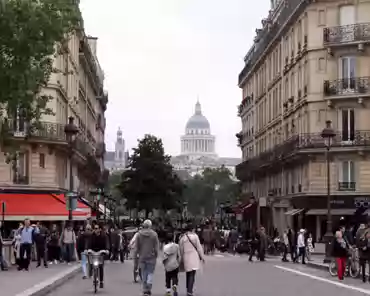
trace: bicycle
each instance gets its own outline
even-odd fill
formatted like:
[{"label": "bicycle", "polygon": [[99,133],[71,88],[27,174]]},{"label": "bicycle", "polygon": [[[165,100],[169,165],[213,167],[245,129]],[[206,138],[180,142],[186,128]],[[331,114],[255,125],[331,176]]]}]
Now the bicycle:
[{"label": "bicycle", "polygon": [[104,256],[108,254],[108,251],[106,250],[102,250],[98,252],[95,252],[91,250],[88,250],[87,253],[88,257],[88,261],[92,266],[92,275],[93,281],[94,293],[96,294],[98,290],[99,266],[100,267],[104,262]]},{"label": "bicycle", "polygon": [[[360,274],[360,268],[358,250],[357,248],[350,248],[349,253],[350,253],[348,258],[346,262],[346,266],[344,274],[344,276],[348,276],[348,275],[353,278],[357,278]],[[338,275],[337,264],[334,258],[333,258],[329,264],[329,274],[334,277]]]}]

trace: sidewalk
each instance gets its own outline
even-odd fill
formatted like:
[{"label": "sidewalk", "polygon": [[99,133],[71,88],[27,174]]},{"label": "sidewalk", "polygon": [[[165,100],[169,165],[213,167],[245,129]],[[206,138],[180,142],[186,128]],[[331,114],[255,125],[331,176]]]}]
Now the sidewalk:
[{"label": "sidewalk", "polygon": [[80,265],[76,264],[69,266],[65,264],[51,265],[47,268],[42,267],[36,268],[36,263],[32,263],[29,271],[19,271],[13,267],[8,271],[0,272],[0,279],[1,295],[12,296],[37,296],[46,295],[52,289],[60,285],[75,275],[80,271]]}]

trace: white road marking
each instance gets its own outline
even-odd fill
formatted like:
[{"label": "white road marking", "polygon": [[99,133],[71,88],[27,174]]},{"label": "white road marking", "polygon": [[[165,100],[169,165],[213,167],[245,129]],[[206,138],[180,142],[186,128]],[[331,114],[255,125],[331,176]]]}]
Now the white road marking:
[{"label": "white road marking", "polygon": [[323,282],[351,290],[363,293],[367,295],[370,295],[370,290],[365,289],[358,287],[342,283],[337,281],[331,280],[317,276],[307,273],[302,272],[297,270],[281,266],[275,265],[276,268],[303,276],[305,276],[315,280]]}]

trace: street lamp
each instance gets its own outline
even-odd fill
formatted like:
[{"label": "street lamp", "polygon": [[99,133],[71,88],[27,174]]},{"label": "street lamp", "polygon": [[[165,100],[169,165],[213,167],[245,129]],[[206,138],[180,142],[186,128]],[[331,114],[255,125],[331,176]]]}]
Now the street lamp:
[{"label": "street lamp", "polygon": [[324,240],[326,244],[325,250],[325,254],[324,263],[330,262],[331,252],[331,245],[333,237],[332,224],[331,204],[330,179],[330,150],[332,139],[336,136],[335,132],[331,127],[331,120],[326,120],[326,126],[321,133],[321,137],[325,140],[326,152],[327,177],[327,228],[326,233],[324,236]]},{"label": "street lamp", "polygon": [[226,204],[222,203],[220,205],[220,219],[221,229],[222,229],[224,225],[223,221],[224,222],[223,216],[225,205]]},{"label": "street lamp", "polygon": [[72,203],[74,198],[76,198],[76,196],[72,194],[74,189],[73,178],[72,155],[73,157],[73,144],[75,140],[75,136],[77,135],[79,131],[78,127],[74,124],[74,119],[72,116],[68,118],[68,124],[66,125],[65,126],[64,130],[68,144],[69,148],[69,186],[70,194],[69,192],[68,197],[69,209],[68,207],[69,215],[69,221],[73,221],[73,207]]}]

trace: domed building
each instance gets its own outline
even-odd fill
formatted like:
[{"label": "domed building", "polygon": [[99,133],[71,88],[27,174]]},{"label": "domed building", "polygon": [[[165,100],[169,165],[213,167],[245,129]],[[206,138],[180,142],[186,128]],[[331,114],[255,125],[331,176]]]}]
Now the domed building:
[{"label": "domed building", "polygon": [[209,122],[206,117],[202,113],[201,106],[198,100],[195,106],[195,112],[189,119],[186,125],[185,130],[185,134],[181,138],[181,155],[189,156],[190,159],[198,158],[202,156],[217,157],[215,150],[215,136],[212,136]]},{"label": "domed building", "polygon": [[216,137],[211,134],[211,129],[209,121],[202,113],[201,104],[197,101],[194,114],[188,120],[185,127],[185,134],[181,138],[181,154],[171,158],[171,163],[175,170],[186,172],[191,176],[202,173],[205,168],[217,168],[223,166],[227,167],[234,175],[235,170],[235,166],[241,162],[241,159],[237,158],[218,157],[216,150]]}]

